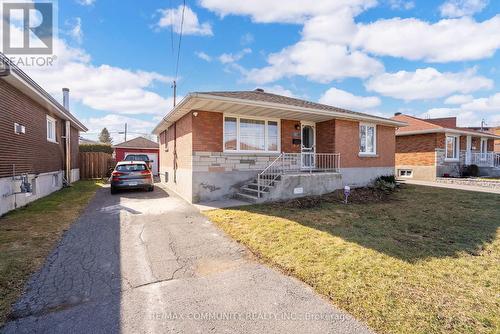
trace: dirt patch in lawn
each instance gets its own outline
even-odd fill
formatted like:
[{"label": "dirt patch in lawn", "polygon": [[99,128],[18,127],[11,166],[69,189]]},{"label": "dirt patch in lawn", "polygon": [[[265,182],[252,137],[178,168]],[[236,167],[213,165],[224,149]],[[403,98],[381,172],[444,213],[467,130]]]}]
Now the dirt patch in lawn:
[{"label": "dirt patch in lawn", "polygon": [[11,304],[17,300],[21,293],[27,280],[31,274],[40,268],[51,250],[60,239],[62,235],[79,216],[101,184],[91,181],[81,181],[75,183],[72,187],[61,190],[12,212],[0,218],[0,326],[5,322],[10,311]]},{"label": "dirt patch in lawn", "polygon": [[[337,190],[337,191],[327,194],[319,196],[312,196],[300,198],[269,204],[271,206],[277,207],[294,208],[305,209],[317,207],[323,204],[330,203],[344,203],[344,190]],[[395,200],[394,192],[386,191],[377,188],[369,187],[365,187],[363,188],[358,188],[352,189],[348,198],[348,204],[360,204],[384,202]],[[398,192],[398,189],[394,190]]]}]

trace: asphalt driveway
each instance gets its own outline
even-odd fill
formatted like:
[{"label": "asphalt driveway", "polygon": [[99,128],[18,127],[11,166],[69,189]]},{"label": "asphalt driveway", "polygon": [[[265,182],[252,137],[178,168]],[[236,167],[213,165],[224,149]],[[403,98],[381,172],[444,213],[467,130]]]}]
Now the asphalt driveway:
[{"label": "asphalt driveway", "polygon": [[66,233],[41,270],[31,278],[22,297],[14,306],[13,319],[2,330],[8,333],[230,333],[369,333],[368,329],[348,315],[339,311],[303,283],[254,261],[245,248],[228,238],[190,204],[156,186],[155,193],[133,192],[111,196],[108,189],[100,190],[82,216]]}]

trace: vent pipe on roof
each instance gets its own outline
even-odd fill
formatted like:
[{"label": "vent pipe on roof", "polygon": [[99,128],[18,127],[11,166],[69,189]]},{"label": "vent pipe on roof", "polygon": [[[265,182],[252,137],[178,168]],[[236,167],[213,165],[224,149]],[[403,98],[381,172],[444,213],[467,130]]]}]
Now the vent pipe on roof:
[{"label": "vent pipe on roof", "polygon": [[65,109],[69,111],[69,91],[71,91],[67,88],[64,88],[62,89],[63,93],[63,105]]},{"label": "vent pipe on roof", "polygon": [[402,115],[402,113],[401,112],[397,112],[393,115],[396,116]]},{"label": "vent pipe on roof", "polygon": [[260,88],[257,88],[253,91],[260,92],[264,92],[264,89]]}]

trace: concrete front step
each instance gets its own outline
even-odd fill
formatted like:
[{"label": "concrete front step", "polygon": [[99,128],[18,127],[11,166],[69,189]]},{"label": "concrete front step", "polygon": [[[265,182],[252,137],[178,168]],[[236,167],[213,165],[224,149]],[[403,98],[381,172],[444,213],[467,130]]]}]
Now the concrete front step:
[{"label": "concrete front step", "polygon": [[243,193],[236,193],[235,197],[238,199],[249,202],[254,203],[258,203],[263,198],[260,198],[255,195],[251,195]]},{"label": "concrete front step", "polygon": [[269,188],[262,189],[264,190],[259,190],[255,188],[251,188],[247,186],[244,186],[240,188],[242,191],[252,193],[252,194],[257,193],[265,194],[269,193],[269,190],[265,190]]}]

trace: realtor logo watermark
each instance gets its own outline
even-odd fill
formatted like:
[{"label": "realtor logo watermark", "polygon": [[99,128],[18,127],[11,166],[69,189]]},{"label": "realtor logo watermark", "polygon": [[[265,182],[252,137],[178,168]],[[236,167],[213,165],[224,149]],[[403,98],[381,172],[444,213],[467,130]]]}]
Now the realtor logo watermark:
[{"label": "realtor logo watermark", "polygon": [[11,2],[0,0],[0,17],[2,21],[1,27],[2,31],[1,38],[3,47],[1,51],[10,59],[13,64],[24,66],[52,66],[55,59],[54,50],[54,43],[56,36],[56,9],[57,7],[55,1],[25,1]]}]

